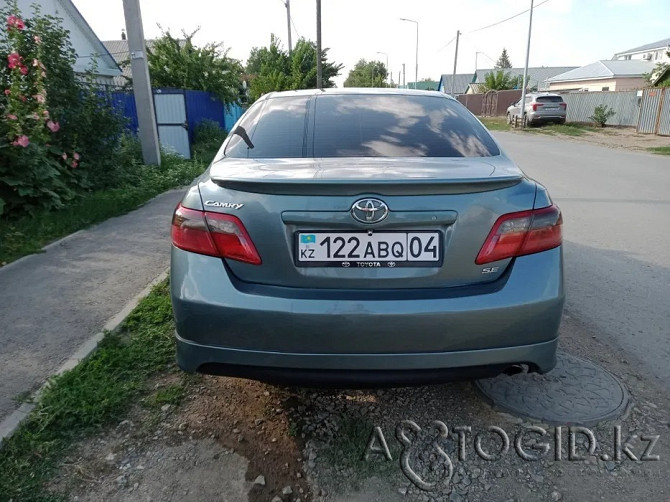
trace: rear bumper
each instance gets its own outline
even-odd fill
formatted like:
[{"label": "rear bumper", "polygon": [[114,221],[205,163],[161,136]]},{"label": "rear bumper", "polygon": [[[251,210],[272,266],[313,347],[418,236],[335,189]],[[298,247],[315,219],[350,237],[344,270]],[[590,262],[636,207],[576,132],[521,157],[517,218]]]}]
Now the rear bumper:
[{"label": "rear bumper", "polygon": [[532,122],[546,122],[565,121],[566,117],[566,113],[560,113],[558,112],[554,114],[547,113],[543,114],[537,113],[528,113],[528,120]]},{"label": "rear bumper", "polygon": [[483,376],[517,363],[529,364],[535,371],[546,372],[554,367],[558,332],[564,299],[563,285],[562,252],[560,247],[543,253],[517,258],[506,275],[490,287],[457,296],[450,290],[432,290],[402,291],[393,299],[393,292],[359,292],[348,297],[342,292],[310,291],[259,286],[244,288],[231,276],[220,259],[198,255],[173,248],[171,282],[173,304],[177,329],[177,356],[180,367],[186,370],[292,383],[341,382],[416,383]]}]

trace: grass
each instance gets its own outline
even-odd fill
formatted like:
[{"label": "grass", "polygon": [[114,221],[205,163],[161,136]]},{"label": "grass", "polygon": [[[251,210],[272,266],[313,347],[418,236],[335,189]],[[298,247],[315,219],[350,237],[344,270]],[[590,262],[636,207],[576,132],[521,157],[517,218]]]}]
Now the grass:
[{"label": "grass", "polygon": [[663,146],[659,147],[652,147],[648,148],[648,151],[658,154],[663,155],[670,155],[670,146]]},{"label": "grass", "polygon": [[491,131],[507,131],[511,129],[511,126],[507,122],[505,117],[478,117],[481,122]]},{"label": "grass", "polygon": [[[44,487],[56,470],[59,461],[75,442],[122,419],[132,404],[148,392],[148,377],[175,369],[174,357],[173,324],[168,285],[166,281],[155,287],[130,315],[119,332],[106,335],[95,353],[72,370],[54,379],[45,391],[32,414],[6,442],[0,452],[0,502],[12,500],[49,501],[62,500],[61,496],[47,491]],[[162,389],[152,397],[156,406],[180,403],[185,391],[183,385],[172,385]]]},{"label": "grass", "polygon": [[203,172],[214,153],[206,149],[201,149],[193,161],[187,161],[174,156],[165,156],[161,166],[152,166],[138,165],[134,184],[120,188],[90,192],[68,204],[65,208],[55,211],[39,211],[32,215],[28,215],[15,220],[0,219],[0,266],[26,255],[38,252],[48,243],[112,217],[124,214],[135,209],[155,196],[167,190],[188,184],[197,176]]},{"label": "grass", "polygon": [[589,125],[578,123],[554,124],[546,124],[546,125],[514,129],[512,126],[508,125],[505,117],[479,117],[483,124],[491,131],[518,131],[528,133],[533,133],[550,134],[572,136],[580,136],[587,132],[607,133],[606,129],[594,127]]}]

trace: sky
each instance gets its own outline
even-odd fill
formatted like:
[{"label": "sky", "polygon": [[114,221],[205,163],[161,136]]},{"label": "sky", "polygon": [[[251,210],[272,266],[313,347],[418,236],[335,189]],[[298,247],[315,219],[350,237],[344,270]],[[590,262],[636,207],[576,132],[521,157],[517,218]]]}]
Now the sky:
[{"label": "sky", "polygon": [[[349,71],[359,59],[386,61],[395,81],[405,63],[407,82],[414,81],[417,24],[399,20],[406,17],[418,22],[418,77],[439,80],[441,74],[452,74],[455,52],[454,38],[458,29],[462,34],[459,41],[457,73],[469,73],[476,68],[491,68],[505,47],[514,66],[522,67],[525,61],[529,12],[490,28],[479,30],[528,9],[531,0],[479,0],[475,1],[423,0],[322,0],[322,47],[329,48],[328,59],[344,65],[341,75],[334,80],[341,86]],[[614,53],[670,37],[670,0],[535,0],[529,66],[581,66],[600,59],[610,59]],[[287,18],[284,0],[187,0],[140,0],[145,38],[160,37],[161,28],[175,35],[200,28],[195,43],[217,42],[230,49],[228,55],[245,62],[251,48],[268,45],[273,32],[287,47]],[[122,0],[72,0],[101,40],[118,40],[125,25]],[[316,40],[316,0],[290,0],[293,44],[300,37]]]}]

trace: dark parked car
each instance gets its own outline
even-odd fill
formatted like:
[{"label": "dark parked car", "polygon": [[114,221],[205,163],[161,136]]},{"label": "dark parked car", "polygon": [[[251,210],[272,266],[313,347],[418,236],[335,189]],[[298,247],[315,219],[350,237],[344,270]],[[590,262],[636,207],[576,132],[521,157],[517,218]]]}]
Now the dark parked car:
[{"label": "dark parked car", "polygon": [[178,363],[185,370],[285,383],[349,386],[426,383],[494,375],[526,364],[530,371],[546,372],[553,368],[564,296],[560,213],[543,186],[528,178],[504,153],[485,127],[457,101],[439,92],[372,89],[335,89],[272,93],[255,102],[233,128],[208,170],[192,185],[173,215],[172,232],[171,292],[176,322]]}]

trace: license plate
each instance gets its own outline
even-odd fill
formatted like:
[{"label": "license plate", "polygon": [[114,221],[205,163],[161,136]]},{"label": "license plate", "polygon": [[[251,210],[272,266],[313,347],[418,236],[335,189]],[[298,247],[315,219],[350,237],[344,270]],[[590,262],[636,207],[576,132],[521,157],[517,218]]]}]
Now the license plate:
[{"label": "license plate", "polygon": [[300,232],[296,234],[295,255],[296,265],[302,267],[316,266],[320,267],[361,268],[426,267],[441,266],[443,258],[443,245],[441,232],[433,231],[395,231],[393,232]]}]

